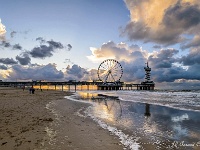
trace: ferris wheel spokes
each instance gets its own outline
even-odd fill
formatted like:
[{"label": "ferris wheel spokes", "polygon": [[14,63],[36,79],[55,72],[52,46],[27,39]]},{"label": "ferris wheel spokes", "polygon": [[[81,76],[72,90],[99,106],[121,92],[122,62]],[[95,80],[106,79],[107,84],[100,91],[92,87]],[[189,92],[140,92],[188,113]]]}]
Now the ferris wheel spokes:
[{"label": "ferris wheel spokes", "polygon": [[106,59],[108,60],[104,60],[100,65],[98,69],[98,74],[99,80],[104,81],[102,82],[107,83],[111,82],[115,83],[119,81],[120,81],[121,77],[122,77],[123,71],[121,64],[117,61],[113,59]]}]

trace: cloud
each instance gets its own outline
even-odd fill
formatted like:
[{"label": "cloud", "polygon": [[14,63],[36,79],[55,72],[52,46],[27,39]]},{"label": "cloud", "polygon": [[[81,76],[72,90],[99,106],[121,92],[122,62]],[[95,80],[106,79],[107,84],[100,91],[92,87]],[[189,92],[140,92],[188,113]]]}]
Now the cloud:
[{"label": "cloud", "polygon": [[66,79],[69,80],[75,80],[79,81],[86,75],[88,75],[88,71],[86,69],[82,68],[79,66],[75,64],[74,64],[72,67],[68,66],[66,72]]},{"label": "cloud", "polygon": [[72,48],[71,44],[68,44],[69,45],[67,45],[69,52]]},{"label": "cloud", "polygon": [[11,43],[6,41],[2,41],[0,44],[0,45],[3,49],[6,48],[10,48],[14,50],[22,50],[22,46],[18,44],[16,44],[12,45]]},{"label": "cloud", "polygon": [[158,52],[155,52],[151,55],[149,56],[148,60],[153,67],[154,68],[171,68],[173,63],[177,62],[176,58],[173,57],[175,56],[173,55],[178,54],[179,51],[175,49],[165,49],[167,50],[162,49]]},{"label": "cloud", "polygon": [[6,28],[1,22],[1,18],[0,20],[0,40],[4,39],[4,37],[6,32]]},{"label": "cloud", "polygon": [[92,55],[91,56],[87,56],[87,58],[93,61],[98,61],[98,62],[102,61],[106,59],[115,59],[119,61],[125,61],[130,62],[130,61],[134,62],[142,60],[143,62],[145,58],[143,57],[147,57],[147,51],[142,50],[138,45],[131,45],[130,47],[126,44],[125,43],[121,43],[117,44],[112,41],[110,41],[108,42],[103,44],[100,48],[96,48],[92,47],[89,49],[92,51]]},{"label": "cloud", "polygon": [[18,63],[12,58],[0,58],[0,63],[8,65],[13,65]]},{"label": "cloud", "polygon": [[184,30],[184,29],[188,30],[190,28],[197,26],[200,22],[200,10],[199,6],[200,6],[198,1],[195,5],[190,3],[181,3],[181,1],[178,1],[176,4],[169,7],[165,10],[165,14],[163,18],[163,23],[166,27],[167,29],[171,28],[180,29]]},{"label": "cloud", "polygon": [[63,49],[64,47],[60,42],[56,42],[52,40],[51,41],[47,41],[47,42],[49,45],[49,46],[54,48],[55,49]]},{"label": "cloud", "polygon": [[161,49],[161,46],[159,45],[154,45],[153,48],[156,49]]},{"label": "cloud", "polygon": [[1,46],[4,48],[10,48],[11,46],[11,44],[9,42],[3,41],[0,43],[0,47]]},{"label": "cloud", "polygon": [[8,76],[6,77],[11,80],[17,79],[20,80],[42,80],[55,81],[62,80],[64,76],[63,72],[56,69],[56,65],[54,64],[49,64],[45,65],[37,65],[34,67],[24,67],[20,65],[16,65],[12,66],[12,70]]},{"label": "cloud", "polygon": [[18,33],[16,31],[12,31],[10,34],[10,37],[13,38],[14,38],[14,36]]},{"label": "cloud", "polygon": [[[175,82],[181,80],[200,80],[200,74],[198,71],[199,66],[200,68],[200,63],[199,59],[200,59],[199,55],[198,50],[194,49],[190,51],[190,53],[185,56],[179,57],[176,56],[179,54],[179,51],[174,49],[162,49],[161,51],[155,52],[150,55],[148,60],[151,68],[152,68],[152,73],[151,71],[153,81],[157,82],[158,83],[162,83],[167,82],[167,83],[171,82]],[[182,86],[189,85],[188,83],[184,83],[186,84],[180,83],[183,84]]]},{"label": "cloud", "polygon": [[[50,63],[46,65],[32,64],[28,65],[30,66],[15,65],[11,66],[9,73],[7,75],[6,79],[13,81],[17,79],[18,80],[38,80],[57,81],[76,80],[78,81],[89,80],[90,76],[88,76],[89,72],[85,69],[77,65],[73,65],[72,67],[69,66],[67,67],[65,72],[60,71],[62,70],[57,70],[56,68],[56,64],[52,64]],[[96,74],[96,71],[93,70],[92,72]],[[2,66],[3,69],[5,67],[3,66]],[[1,68],[1,65],[0,67]]]},{"label": "cloud", "polygon": [[[165,46],[174,44],[179,43],[184,43],[186,39],[185,40],[185,35],[198,35],[200,27],[200,2],[196,0],[170,0],[166,1],[150,0],[145,0],[141,1],[135,0],[124,0],[130,12],[130,22],[122,29],[121,34],[123,36],[127,36],[131,40],[141,40],[145,42],[154,42]],[[186,40],[190,40],[189,41],[193,40],[193,36],[190,38]]]},{"label": "cloud", "polygon": [[0,69],[3,70],[7,70],[8,68],[4,65],[0,65]]},{"label": "cloud", "polygon": [[20,56],[17,55],[16,57],[16,61],[17,59],[21,65],[26,65],[30,64],[31,60],[31,59],[27,53],[24,53]]},{"label": "cloud", "polygon": [[200,64],[200,47],[198,48],[194,48],[190,49],[190,51],[188,55],[184,56],[180,59],[180,63],[183,63],[184,66],[191,66],[196,64]]},{"label": "cloud", "polygon": [[182,48],[183,50],[188,48],[192,48],[200,46],[200,36],[199,35],[195,35],[194,38],[187,43],[181,46],[181,50]]},{"label": "cloud", "polygon": [[35,39],[37,40],[35,41],[39,41],[41,45],[42,44],[46,43],[46,40],[44,38],[40,37],[39,37]]},{"label": "cloud", "polygon": [[15,44],[11,47],[15,50],[22,50],[22,46],[18,44]]},{"label": "cloud", "polygon": [[34,47],[29,53],[31,56],[35,58],[39,58],[44,59],[44,58],[53,56],[53,52],[55,52],[55,50],[59,49],[63,49],[65,48],[62,43],[54,41],[54,40],[47,41],[43,38],[41,37],[37,37],[39,38],[35,38],[37,39],[35,40],[40,42],[40,46]]},{"label": "cloud", "polygon": [[97,73],[97,69],[92,69],[88,71],[87,72],[83,78],[81,79],[84,81],[92,81],[99,80],[98,77]]},{"label": "cloud", "polygon": [[53,47],[44,45],[40,45],[39,47],[35,47],[30,51],[30,55],[35,58],[41,58],[50,57],[54,54],[51,53],[54,51]]}]

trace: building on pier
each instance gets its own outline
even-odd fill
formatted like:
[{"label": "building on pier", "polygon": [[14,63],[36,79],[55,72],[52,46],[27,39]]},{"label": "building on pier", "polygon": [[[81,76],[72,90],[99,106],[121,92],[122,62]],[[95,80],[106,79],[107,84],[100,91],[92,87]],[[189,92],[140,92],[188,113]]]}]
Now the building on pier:
[{"label": "building on pier", "polygon": [[151,79],[150,77],[151,75],[150,71],[151,73],[151,68],[149,66],[147,61],[146,65],[147,64],[146,68],[145,66],[144,69],[146,73],[145,76],[145,81],[140,83],[142,84],[141,85],[149,85],[147,86],[141,86],[140,89],[141,90],[154,90],[155,84]]}]

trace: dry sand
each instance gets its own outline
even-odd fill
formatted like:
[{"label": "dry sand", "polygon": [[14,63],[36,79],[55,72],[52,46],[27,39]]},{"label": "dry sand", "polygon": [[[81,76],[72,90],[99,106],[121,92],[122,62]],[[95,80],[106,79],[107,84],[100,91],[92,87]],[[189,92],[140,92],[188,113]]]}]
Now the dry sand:
[{"label": "dry sand", "polygon": [[77,115],[77,112],[83,108],[87,107],[89,105],[70,101],[63,98],[70,93],[58,91],[42,91],[36,90],[34,94],[29,94],[28,90],[17,89],[11,88],[0,88],[0,150],[25,150],[44,149],[48,149],[75,150],[106,150],[104,149],[113,150],[119,150],[123,149],[118,139],[113,136],[107,131],[102,129],[95,123],[89,118],[84,118]]}]

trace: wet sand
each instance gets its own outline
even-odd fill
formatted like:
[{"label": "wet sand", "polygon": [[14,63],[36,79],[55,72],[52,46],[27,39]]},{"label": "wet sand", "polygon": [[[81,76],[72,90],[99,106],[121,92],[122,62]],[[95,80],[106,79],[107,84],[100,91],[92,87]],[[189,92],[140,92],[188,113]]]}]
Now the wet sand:
[{"label": "wet sand", "polygon": [[145,103],[141,103],[132,101],[121,100],[115,96],[111,96],[100,94],[93,92],[77,92],[78,94],[67,97],[69,99],[73,101],[77,101],[85,103],[87,102],[93,104],[93,107],[89,107],[83,111],[82,115],[86,117],[91,117],[96,122],[103,128],[108,130],[112,132],[113,134],[118,136],[122,144],[128,149],[137,149],[152,150],[159,149],[163,150],[167,149],[196,150],[200,150],[200,143],[199,139],[200,135],[200,130],[199,126],[200,122],[200,111],[186,110],[178,109],[169,107]]},{"label": "wet sand", "polygon": [[42,91],[36,90],[34,94],[29,94],[29,92],[26,88],[24,91],[22,89],[6,88],[0,88],[0,150],[11,150],[15,149],[18,150],[25,149],[23,150],[44,149],[51,149],[72,150],[79,149],[83,150],[85,149],[90,150],[97,149],[101,150],[105,149],[114,150],[119,150],[124,148],[120,144],[119,140],[114,136],[110,135],[108,131],[104,130],[89,118],[80,117],[81,112],[82,108],[86,108],[88,104],[79,103],[71,101],[68,101],[63,97],[70,94],[70,93],[58,91],[48,91],[44,90]]}]

